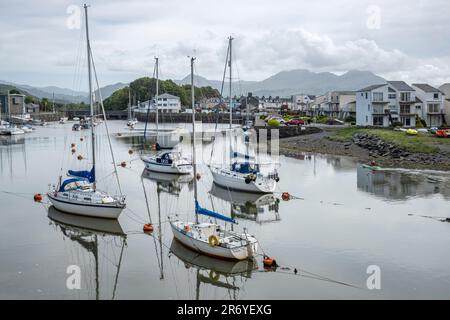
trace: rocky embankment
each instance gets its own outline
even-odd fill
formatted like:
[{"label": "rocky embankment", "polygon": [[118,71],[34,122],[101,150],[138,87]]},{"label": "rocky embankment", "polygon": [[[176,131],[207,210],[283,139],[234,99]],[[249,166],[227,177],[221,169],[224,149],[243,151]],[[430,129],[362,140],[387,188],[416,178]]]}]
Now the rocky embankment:
[{"label": "rocky embankment", "polygon": [[415,163],[434,165],[449,164],[450,162],[449,155],[443,152],[441,153],[414,153],[403,150],[394,144],[386,142],[376,136],[365,133],[355,133],[352,138],[353,143],[362,148],[368,150],[370,157],[378,158],[378,157],[390,159],[400,162],[405,161]]},{"label": "rocky embankment", "polygon": [[325,130],[321,132],[283,139],[280,139],[280,154],[292,157],[298,157],[302,155],[306,152],[346,156],[354,157],[365,163],[375,160],[380,166],[389,167],[399,167],[417,169],[450,170],[450,153],[442,151],[435,153],[419,153],[409,152],[392,143],[387,142],[373,135],[365,133],[355,133],[350,141],[337,141],[327,138],[333,134],[334,130]]}]

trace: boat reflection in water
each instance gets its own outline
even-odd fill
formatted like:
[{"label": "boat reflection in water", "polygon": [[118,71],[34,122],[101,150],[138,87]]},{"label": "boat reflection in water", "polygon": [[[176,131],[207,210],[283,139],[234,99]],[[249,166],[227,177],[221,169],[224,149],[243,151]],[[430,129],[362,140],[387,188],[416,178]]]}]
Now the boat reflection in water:
[{"label": "boat reflection in water", "polygon": [[210,257],[191,250],[175,239],[173,239],[171,244],[170,251],[175,256],[184,263],[186,269],[194,268],[196,272],[196,300],[202,299],[213,299],[213,297],[201,297],[200,292],[201,284],[210,285],[217,288],[226,290],[230,299],[238,300],[238,293],[246,281],[251,278],[252,272],[258,269],[256,262],[252,259],[240,260],[226,260]]},{"label": "boat reflection in water", "polygon": [[395,169],[378,170],[374,171],[358,165],[357,170],[357,186],[358,190],[363,191],[388,200],[398,201],[407,199],[413,197],[428,197],[436,194],[440,194],[445,198],[450,199],[450,175],[442,173],[437,173],[426,171],[410,171]]},{"label": "boat reflection in water", "polygon": [[179,195],[184,186],[189,184],[193,180],[193,176],[189,174],[187,175],[177,175],[165,173],[155,172],[144,169],[143,174],[142,172],[142,177],[150,180],[156,183],[158,192],[163,192],[174,195]]},{"label": "boat reflection in water", "polygon": [[[82,269],[82,280],[81,289],[87,289],[88,299],[115,299],[120,268],[124,249],[126,245],[126,235],[118,221],[114,220],[89,217],[63,213],[51,205],[48,210],[48,217],[55,228],[63,234],[64,238],[72,241],[71,245],[68,249],[73,263]],[[105,288],[105,292],[100,290],[101,287]],[[95,293],[89,292],[95,288]],[[94,267],[91,263],[94,258]],[[85,250],[79,251],[80,247]],[[113,292],[107,294],[109,290]]]},{"label": "boat reflection in water", "polygon": [[279,213],[279,199],[272,194],[264,194],[248,193],[230,190],[221,187],[213,184],[210,194],[219,199],[228,203],[231,207],[231,217],[255,221],[260,224],[269,222],[273,222],[281,220]]}]

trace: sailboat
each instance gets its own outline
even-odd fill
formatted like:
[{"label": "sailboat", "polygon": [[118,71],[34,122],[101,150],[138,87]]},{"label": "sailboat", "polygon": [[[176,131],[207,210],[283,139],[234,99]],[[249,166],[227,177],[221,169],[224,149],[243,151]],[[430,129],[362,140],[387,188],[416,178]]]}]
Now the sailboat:
[{"label": "sailboat", "polygon": [[[254,236],[246,232],[240,233],[227,230],[217,223],[211,222],[199,222],[199,215],[204,215],[227,222],[236,223],[234,219],[224,216],[220,214],[201,207],[198,201],[197,183],[197,179],[194,178],[194,189],[195,211],[196,222],[188,222],[180,220],[177,216],[173,217],[169,217],[171,228],[175,238],[184,245],[193,250],[213,257],[236,260],[253,259],[258,249],[258,241]],[[195,142],[195,107],[194,84],[194,56],[191,59],[191,88],[192,110],[193,139],[192,148],[194,177],[197,177]]]},{"label": "sailboat", "polygon": [[[143,156],[141,158],[145,165],[146,169],[157,172],[165,173],[178,174],[190,174],[192,171],[192,164],[189,159],[182,157],[181,153],[174,151],[163,151],[156,154],[151,155]],[[156,117],[156,146],[160,145],[159,144],[158,140],[159,134],[159,125],[158,121],[159,107],[158,99],[159,93],[159,60],[156,56],[155,60],[156,82],[155,107]],[[149,111],[150,109],[150,100],[149,102]],[[144,141],[145,139],[145,131],[144,133]]]},{"label": "sailboat", "polygon": [[129,85],[128,91],[129,95],[128,110],[128,117],[127,126],[133,129],[136,124],[138,123],[137,119],[132,117],[131,97],[131,82]]},{"label": "sailboat", "polygon": [[[102,218],[117,219],[122,211],[125,207],[125,196],[112,196],[106,192],[97,189],[96,176],[95,134],[93,122],[94,118],[93,91],[92,84],[91,63],[93,62],[91,49],[89,39],[88,18],[87,5],[84,5],[85,13],[86,34],[87,46],[88,72],[90,107],[91,116],[90,121],[92,155],[92,168],[89,170],[79,171],[69,170],[68,173],[69,178],[62,182],[62,177],[60,176],[59,183],[51,188],[47,195],[51,203],[59,210],[68,213],[95,217]],[[114,166],[114,172],[120,189],[119,181],[113,153],[108,134],[107,135]],[[104,118],[106,119],[102,102],[101,102]],[[98,88],[98,80],[96,76],[96,81]],[[95,66],[94,71],[96,75]]]},{"label": "sailboat", "polygon": [[[268,174],[263,174],[260,170],[260,166],[249,162],[247,156],[243,163],[238,162],[235,156],[230,166],[216,165],[209,165],[212,174],[214,183],[227,189],[258,193],[271,193],[275,191],[278,179],[278,173],[274,171]],[[229,94],[230,132],[233,132],[232,125],[233,97],[232,99],[232,42],[233,38],[229,36],[229,42],[227,56],[229,71]]]}]

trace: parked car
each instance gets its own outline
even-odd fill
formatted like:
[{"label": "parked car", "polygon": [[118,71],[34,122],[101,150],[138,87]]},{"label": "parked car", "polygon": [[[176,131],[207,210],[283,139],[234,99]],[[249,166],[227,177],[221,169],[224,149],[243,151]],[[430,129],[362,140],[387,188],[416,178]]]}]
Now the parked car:
[{"label": "parked car", "polygon": [[288,120],[287,125],[304,125],[305,123],[305,121],[303,120],[297,119],[293,119],[289,121]]}]

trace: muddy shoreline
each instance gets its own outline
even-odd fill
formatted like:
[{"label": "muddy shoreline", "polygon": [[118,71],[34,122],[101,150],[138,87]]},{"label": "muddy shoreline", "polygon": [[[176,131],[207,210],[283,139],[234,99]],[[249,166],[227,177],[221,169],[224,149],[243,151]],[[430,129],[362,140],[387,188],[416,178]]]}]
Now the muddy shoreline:
[{"label": "muddy shoreline", "polygon": [[317,133],[280,139],[279,145],[280,149],[280,155],[296,158],[300,157],[306,153],[314,153],[335,155],[352,157],[363,163],[369,163],[371,160],[375,160],[379,166],[386,167],[393,167],[411,169],[430,169],[435,170],[450,171],[450,154],[445,152],[441,152],[435,155],[416,153],[409,157],[405,157],[395,158],[391,155],[381,156],[357,145],[353,141],[341,142],[328,139],[329,136],[332,135],[335,129],[327,128],[322,131]]}]

